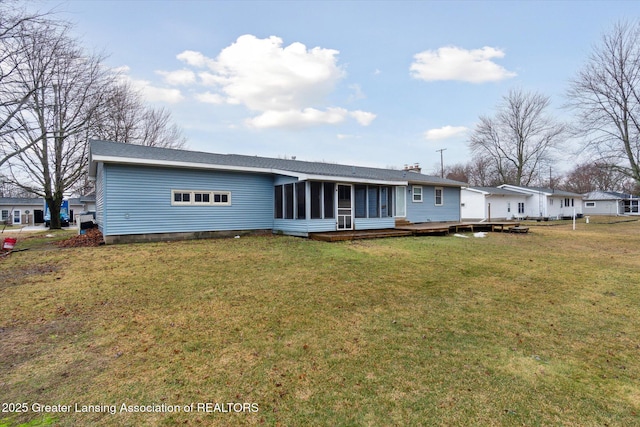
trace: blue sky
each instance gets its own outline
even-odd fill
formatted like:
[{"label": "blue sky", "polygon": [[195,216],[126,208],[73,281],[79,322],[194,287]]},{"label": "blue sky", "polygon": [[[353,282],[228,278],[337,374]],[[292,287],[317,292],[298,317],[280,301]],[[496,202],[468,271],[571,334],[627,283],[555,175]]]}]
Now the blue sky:
[{"label": "blue sky", "polygon": [[[188,139],[188,149],[275,157],[292,156],[304,160],[399,168],[406,164],[420,163],[426,172],[439,170],[440,149],[444,149],[444,164],[466,163],[470,158],[467,139],[480,115],[491,115],[503,95],[515,88],[540,92],[552,98],[552,113],[560,119],[570,120],[570,113],[562,108],[568,83],[587,59],[592,46],[616,21],[640,17],[640,3],[629,1],[530,1],[414,1],[410,2],[338,1],[100,1],[36,2],[41,9],[55,9],[60,17],[75,23],[74,32],[87,48],[108,53],[107,65],[121,69],[152,105],[168,108]],[[569,153],[573,143],[568,142],[557,170],[568,170],[572,165]]]}]

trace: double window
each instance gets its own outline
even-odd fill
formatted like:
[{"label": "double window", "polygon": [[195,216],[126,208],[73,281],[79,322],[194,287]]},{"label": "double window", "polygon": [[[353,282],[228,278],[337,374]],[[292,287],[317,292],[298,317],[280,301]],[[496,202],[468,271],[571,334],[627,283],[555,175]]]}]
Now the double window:
[{"label": "double window", "polygon": [[231,206],[231,192],[227,191],[213,191],[191,190],[172,190],[172,197],[171,202],[172,206]]}]

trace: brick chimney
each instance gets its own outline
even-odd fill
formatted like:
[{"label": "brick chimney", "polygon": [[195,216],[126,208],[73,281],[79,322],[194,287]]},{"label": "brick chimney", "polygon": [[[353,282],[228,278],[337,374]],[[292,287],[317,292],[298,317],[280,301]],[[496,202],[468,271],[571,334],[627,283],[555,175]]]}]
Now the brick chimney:
[{"label": "brick chimney", "polygon": [[421,173],[421,168],[419,164],[420,163],[414,163],[413,165],[409,165],[405,164],[403,170],[405,171],[409,171],[417,173]]}]

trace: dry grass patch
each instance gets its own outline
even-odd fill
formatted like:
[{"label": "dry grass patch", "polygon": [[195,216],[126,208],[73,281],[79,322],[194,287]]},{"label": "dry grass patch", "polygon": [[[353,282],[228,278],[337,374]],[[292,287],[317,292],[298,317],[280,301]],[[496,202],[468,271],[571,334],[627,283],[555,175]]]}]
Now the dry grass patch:
[{"label": "dry grass patch", "polygon": [[[114,246],[16,253],[0,265],[0,276],[12,284],[0,286],[0,361],[0,383],[6,400],[52,404],[153,404],[184,405],[200,402],[246,402],[259,404],[259,412],[243,413],[57,414],[58,425],[278,424],[283,425],[625,425],[638,423],[639,338],[640,223],[613,224],[581,224],[575,232],[570,226],[534,227],[528,235],[491,233],[484,240],[449,237],[398,238],[357,242],[326,243],[286,237],[266,237]],[[38,414],[16,415],[11,423],[35,419]]]}]

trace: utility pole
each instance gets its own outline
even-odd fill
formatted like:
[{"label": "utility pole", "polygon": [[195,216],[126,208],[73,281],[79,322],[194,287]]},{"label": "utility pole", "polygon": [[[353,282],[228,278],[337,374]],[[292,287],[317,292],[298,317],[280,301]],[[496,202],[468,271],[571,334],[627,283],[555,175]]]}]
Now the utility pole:
[{"label": "utility pole", "polygon": [[443,156],[443,151],[447,150],[446,149],[445,147],[444,149],[436,150],[436,152],[440,152],[441,162],[441,177],[444,178],[444,173]]}]

